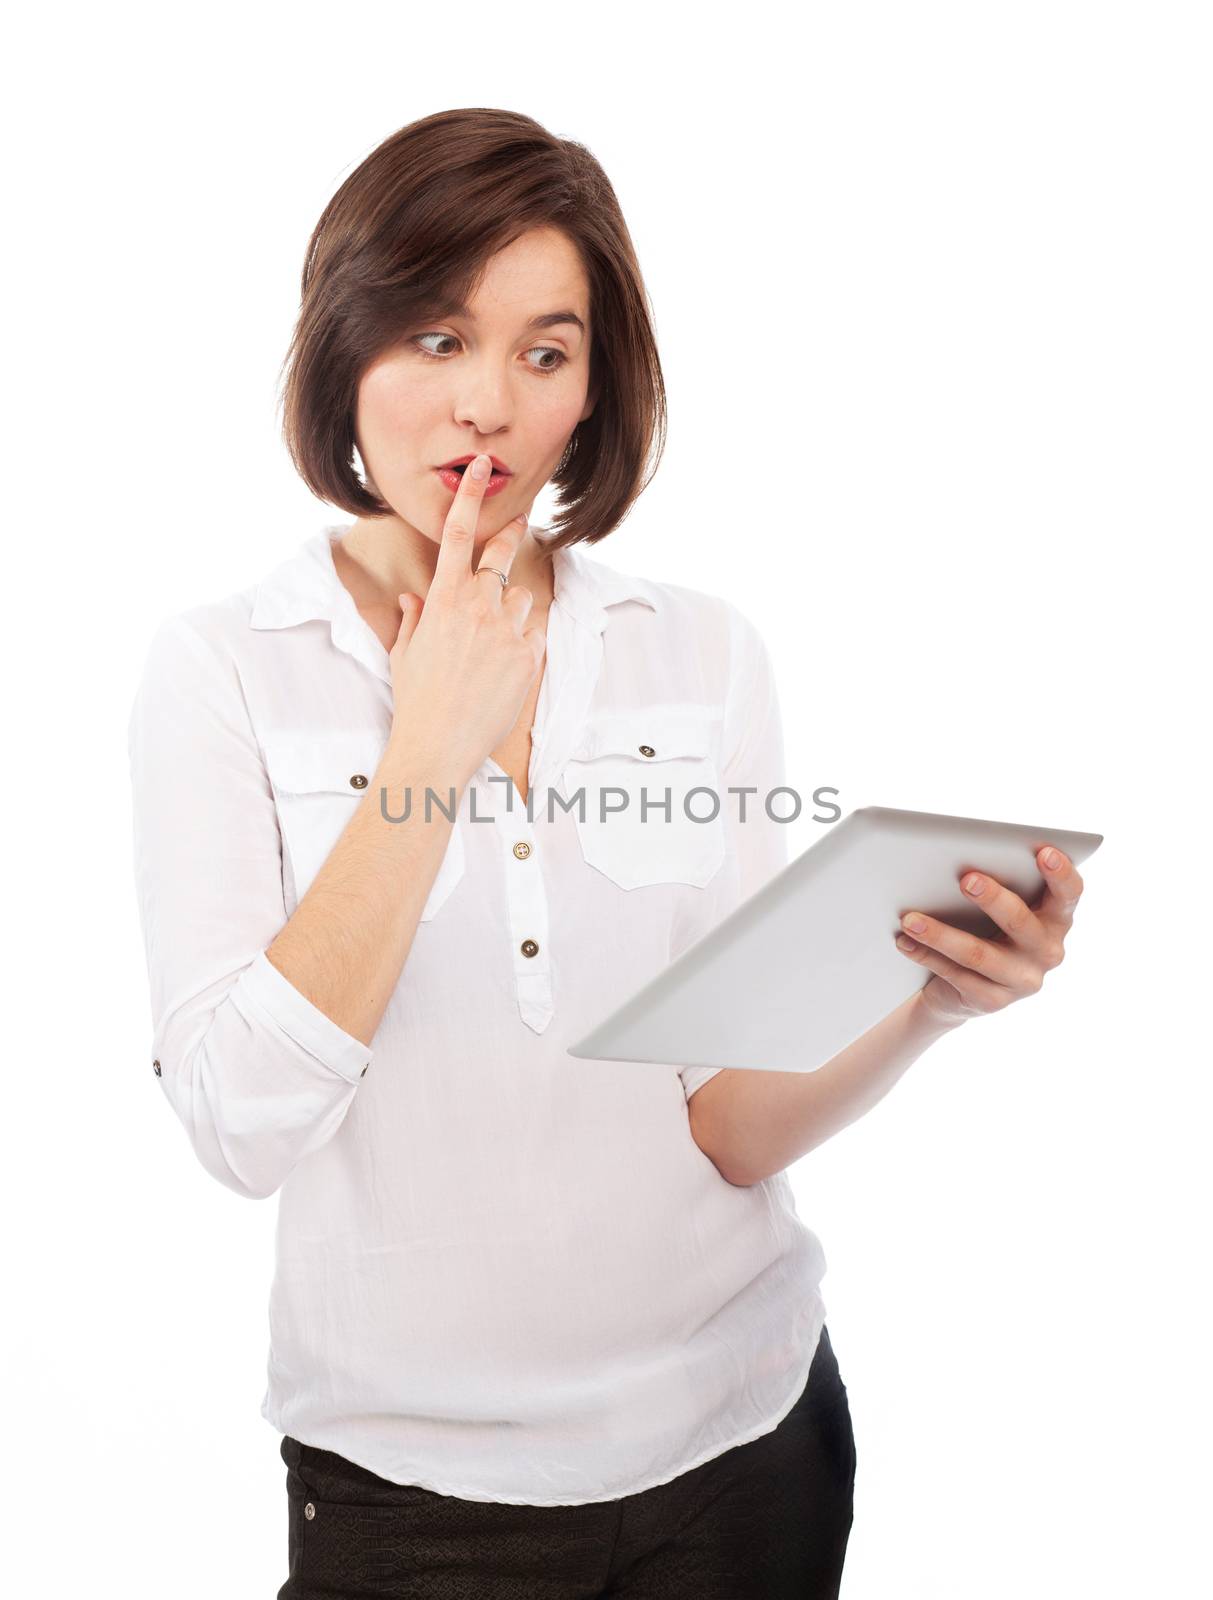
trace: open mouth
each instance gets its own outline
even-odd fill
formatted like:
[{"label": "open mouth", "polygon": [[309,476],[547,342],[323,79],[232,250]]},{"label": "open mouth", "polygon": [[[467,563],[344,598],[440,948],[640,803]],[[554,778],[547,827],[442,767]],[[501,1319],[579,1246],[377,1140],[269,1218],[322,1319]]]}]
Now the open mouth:
[{"label": "open mouth", "polygon": [[[452,491],[458,486],[471,462],[456,463],[435,469],[438,474]],[[489,479],[485,482],[483,491],[486,495],[501,491],[511,478],[511,473],[500,471],[494,466],[491,471]]]},{"label": "open mouth", "polygon": [[[470,460],[456,463],[452,462],[436,470],[453,472],[462,477],[467,469],[471,464]],[[507,477],[511,475],[507,469],[499,468],[494,462],[491,467],[491,474],[496,477]]]}]

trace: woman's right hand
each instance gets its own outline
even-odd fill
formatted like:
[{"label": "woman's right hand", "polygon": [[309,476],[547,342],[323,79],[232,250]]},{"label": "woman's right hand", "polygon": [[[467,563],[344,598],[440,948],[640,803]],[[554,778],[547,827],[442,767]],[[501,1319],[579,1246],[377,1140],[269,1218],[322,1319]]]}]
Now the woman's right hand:
[{"label": "woman's right hand", "polygon": [[[409,592],[398,597],[403,613],[398,637],[389,654],[394,692],[394,712],[391,739],[416,758],[431,759],[438,768],[466,781],[513,729],[542,664],[546,640],[543,626],[525,627],[534,600],[530,590],[522,586],[503,587],[495,573],[475,574],[471,562],[478,517],[488,479],[473,478],[471,462],[463,475],[444,524],[435,573],[424,601]],[[525,515],[512,521],[484,546],[477,566],[500,568],[507,576],[527,525]],[[489,465],[487,454],[476,458]]]}]

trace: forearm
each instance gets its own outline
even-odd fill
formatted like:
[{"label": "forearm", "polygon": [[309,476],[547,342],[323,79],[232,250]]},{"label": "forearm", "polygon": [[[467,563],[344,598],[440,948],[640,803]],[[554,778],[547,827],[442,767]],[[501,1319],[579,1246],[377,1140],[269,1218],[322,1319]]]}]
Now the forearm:
[{"label": "forearm", "polygon": [[[266,951],[267,958],[301,993],[349,1034],[369,1045],[401,973],[454,826],[442,809],[456,812],[469,776],[438,757],[421,757],[390,741],[363,799],[295,911]],[[387,788],[386,810],[395,817],[404,812],[406,795],[411,795],[411,811],[406,821],[390,822],[381,813],[381,790]],[[425,801],[427,785],[435,794],[427,821]]]},{"label": "forearm", "polygon": [[[785,1168],[873,1108],[930,1045],[953,1028],[930,1017],[922,1004],[919,990],[886,1017],[814,1072],[802,1073],[745,1070],[731,1072],[721,1094],[711,1095],[725,1073],[703,1086],[691,1100],[692,1116],[700,1119],[694,1135],[731,1183],[753,1185]],[[709,1097],[697,1111],[696,1102]]]}]

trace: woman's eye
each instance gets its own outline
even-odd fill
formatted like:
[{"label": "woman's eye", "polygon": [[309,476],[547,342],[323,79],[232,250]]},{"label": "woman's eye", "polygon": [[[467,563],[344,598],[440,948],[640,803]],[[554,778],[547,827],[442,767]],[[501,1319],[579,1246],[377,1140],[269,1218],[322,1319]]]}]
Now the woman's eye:
[{"label": "woman's eye", "polygon": [[[533,370],[544,375],[558,371],[569,359],[564,352],[555,347],[534,347],[527,352],[527,356],[555,357],[541,365],[529,362]],[[443,360],[449,352],[439,352],[426,347],[422,341],[429,340],[459,342],[455,336],[440,332],[434,331],[415,336],[413,342],[421,354],[430,359]]]},{"label": "woman's eye", "polygon": [[536,369],[545,372],[554,372],[567,361],[568,357],[561,351],[554,347],[534,347],[527,355],[550,355],[556,357],[556,361]]},{"label": "woman's eye", "polygon": [[414,341],[423,355],[434,357],[438,354],[425,348],[421,341],[426,339],[453,340],[455,336],[436,332],[417,335]]}]

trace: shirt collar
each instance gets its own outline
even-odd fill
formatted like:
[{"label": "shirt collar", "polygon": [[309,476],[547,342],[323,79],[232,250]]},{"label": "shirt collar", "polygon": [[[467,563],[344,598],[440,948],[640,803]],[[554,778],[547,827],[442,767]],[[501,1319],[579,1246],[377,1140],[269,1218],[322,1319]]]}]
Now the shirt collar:
[{"label": "shirt collar", "polygon": [[[300,549],[268,574],[257,586],[249,624],[256,629],[279,629],[317,618],[333,625],[335,639],[361,620],[351,595],[338,576],[331,555],[331,542],[348,530],[342,525],[330,525],[306,540]],[[607,608],[634,599],[658,612],[661,608],[661,588],[649,580],[617,570],[585,554],[581,546],[563,546],[552,551],[555,602],[594,633],[601,633],[608,622]],[[542,529],[533,532],[541,548],[545,542]]]}]

